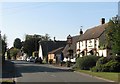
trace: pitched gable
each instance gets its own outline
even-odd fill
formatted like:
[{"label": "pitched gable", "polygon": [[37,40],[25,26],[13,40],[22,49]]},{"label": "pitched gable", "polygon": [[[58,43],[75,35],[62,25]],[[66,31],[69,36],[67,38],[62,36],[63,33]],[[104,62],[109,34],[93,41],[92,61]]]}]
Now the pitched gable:
[{"label": "pitched gable", "polygon": [[83,40],[95,39],[101,36],[101,34],[105,31],[105,27],[106,28],[108,24],[102,24],[104,25],[97,26],[90,29],[85,30],[87,31],[78,39],[82,41]]},{"label": "pitched gable", "polygon": [[40,41],[41,48],[42,46],[43,56],[47,56],[48,52],[49,52],[56,49],[61,47],[65,47],[65,46],[67,42],[65,41],[42,41],[41,43]]},{"label": "pitched gable", "polygon": [[50,53],[49,51],[49,54],[60,54],[64,48],[65,47],[61,47],[56,49],[54,51],[53,49]]},{"label": "pitched gable", "polygon": [[72,43],[70,47],[69,46],[68,44],[66,45],[63,51],[65,58],[68,54],[68,50],[71,49],[73,50],[73,53],[76,53],[76,44],[79,39],[80,35],[76,35],[78,36],[73,36],[72,39]]}]

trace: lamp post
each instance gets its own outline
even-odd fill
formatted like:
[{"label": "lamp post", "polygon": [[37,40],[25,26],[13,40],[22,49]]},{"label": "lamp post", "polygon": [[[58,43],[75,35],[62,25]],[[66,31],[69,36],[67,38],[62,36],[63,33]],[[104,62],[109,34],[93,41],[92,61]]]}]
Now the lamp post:
[{"label": "lamp post", "polygon": [[71,49],[72,39],[71,35],[68,35],[67,38],[67,43],[69,46],[68,52],[69,54],[68,60],[69,59],[67,62],[67,67],[70,67],[71,56],[72,54]]}]

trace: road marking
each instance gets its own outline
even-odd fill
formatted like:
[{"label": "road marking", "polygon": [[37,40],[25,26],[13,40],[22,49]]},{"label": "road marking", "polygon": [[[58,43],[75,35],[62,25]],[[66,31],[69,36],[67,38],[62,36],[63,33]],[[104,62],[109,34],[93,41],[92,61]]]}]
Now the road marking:
[{"label": "road marking", "polygon": [[51,75],[53,77],[57,77],[55,75]]},{"label": "road marking", "polygon": [[44,73],[47,74],[46,70]]}]

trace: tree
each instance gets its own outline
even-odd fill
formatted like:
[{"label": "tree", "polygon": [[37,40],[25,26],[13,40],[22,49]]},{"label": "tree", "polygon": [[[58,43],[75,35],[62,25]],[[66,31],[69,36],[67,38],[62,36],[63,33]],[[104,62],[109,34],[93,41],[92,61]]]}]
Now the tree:
[{"label": "tree", "polygon": [[39,49],[39,41],[47,41],[51,40],[49,35],[47,34],[44,36],[35,34],[33,35],[27,35],[25,36],[25,40],[23,44],[23,51],[29,55],[30,57],[34,51],[38,51]]},{"label": "tree", "polygon": [[13,47],[13,48],[10,49],[10,57],[14,57],[12,58],[16,59],[16,57],[19,51],[19,49]]},{"label": "tree", "polygon": [[47,41],[51,40],[49,34],[45,34],[45,37],[44,35],[42,40]]},{"label": "tree", "polygon": [[109,21],[108,26],[108,28],[106,28],[106,37],[107,45],[110,46],[111,46],[111,48],[114,54],[116,54],[120,55],[120,24],[118,24],[118,19],[114,19],[117,17],[113,18],[113,19]]},{"label": "tree", "polygon": [[7,49],[7,36],[4,34],[2,37],[2,55],[4,56]]},{"label": "tree", "polygon": [[5,53],[7,49],[7,39],[6,41],[7,38],[5,34],[1,37],[1,34],[0,36],[0,40],[1,42],[0,43],[2,44],[1,48],[2,46],[2,60],[4,63],[5,59]]},{"label": "tree", "polygon": [[30,56],[33,54],[31,53],[35,51],[35,44],[34,46],[35,42],[35,39],[32,38],[30,39],[25,40],[24,44],[23,42],[23,51],[26,53]]},{"label": "tree", "polygon": [[21,39],[17,38],[14,40],[14,44],[13,44],[15,48],[20,49],[21,49],[22,45]]}]

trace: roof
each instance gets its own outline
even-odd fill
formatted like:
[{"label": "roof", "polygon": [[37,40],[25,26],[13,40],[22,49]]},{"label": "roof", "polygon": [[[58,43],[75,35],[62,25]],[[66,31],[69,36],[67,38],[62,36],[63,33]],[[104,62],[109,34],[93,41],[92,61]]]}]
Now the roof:
[{"label": "roof", "polygon": [[66,41],[43,41],[41,42],[40,43],[42,48],[43,54],[43,56],[47,56],[50,51],[51,53],[51,51],[61,47],[65,47],[67,43]]},{"label": "roof", "polygon": [[94,27],[90,29],[87,29],[85,33],[78,39],[80,40],[84,40],[95,39],[101,36],[101,34],[105,31],[105,27],[106,28],[108,24],[105,24],[101,25]]},{"label": "roof", "polygon": [[73,50],[73,53],[76,53],[76,43],[78,42],[80,35],[76,35],[78,36],[73,36],[72,39],[72,45],[71,43],[70,48],[68,44],[66,45],[63,51],[64,56],[66,57],[68,55],[68,51],[69,49]]},{"label": "roof", "polygon": [[49,54],[60,54],[64,48],[65,47],[61,47],[56,49],[54,51],[53,49],[50,53],[49,51]]}]

